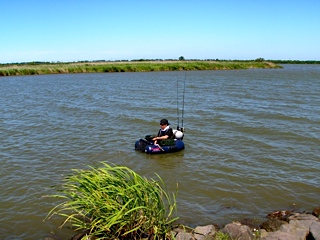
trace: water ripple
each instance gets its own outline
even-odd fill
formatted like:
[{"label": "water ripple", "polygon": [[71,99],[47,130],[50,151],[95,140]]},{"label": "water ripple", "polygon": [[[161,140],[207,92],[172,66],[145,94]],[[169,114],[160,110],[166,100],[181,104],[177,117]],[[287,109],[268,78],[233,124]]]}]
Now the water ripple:
[{"label": "water ripple", "polygon": [[1,239],[43,239],[51,234],[60,239],[70,238],[72,232],[69,228],[57,229],[62,219],[56,218],[46,222],[42,221],[52,207],[56,204],[55,200],[42,196],[54,193],[52,187],[60,184],[63,177],[69,174],[73,168],[83,168],[89,165],[98,166],[101,161],[126,165],[144,176],[154,178],[156,172],[163,178],[170,190],[175,191],[178,183],[178,213],[181,222],[191,226],[225,222],[255,215],[264,218],[268,212],[282,208],[296,207],[309,209],[318,204],[320,189],[319,161],[320,123],[320,66],[289,65],[282,69],[275,70],[219,71],[199,71],[187,73],[184,119],[186,130],[185,151],[166,155],[147,155],[134,151],[134,143],[138,138],[157,132],[159,119],[167,117],[173,126],[177,125],[177,82],[185,78],[185,73],[169,72],[138,73],[50,75],[0,78],[0,117],[1,205],[2,218],[0,224],[4,230]]}]

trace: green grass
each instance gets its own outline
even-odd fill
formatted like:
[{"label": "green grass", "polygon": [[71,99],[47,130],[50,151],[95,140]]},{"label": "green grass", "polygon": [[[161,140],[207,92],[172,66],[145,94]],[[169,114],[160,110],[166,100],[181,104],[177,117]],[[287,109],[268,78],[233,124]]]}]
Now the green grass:
[{"label": "green grass", "polygon": [[90,167],[90,170],[74,170],[74,174],[64,179],[64,183],[61,187],[59,194],[49,196],[54,197],[64,200],[50,211],[47,218],[51,218],[54,215],[59,215],[63,217],[64,221],[61,227],[70,222],[73,228],[78,231],[88,231],[88,236],[96,236],[102,239],[138,239],[143,236],[152,237],[158,239],[170,238],[170,232],[174,222],[179,218],[173,218],[173,213],[176,207],[176,194],[169,195],[166,191],[164,183],[161,178],[157,175],[158,181],[146,179],[128,168],[123,166],[109,165],[103,162],[103,167],[99,168]]},{"label": "green grass", "polygon": [[230,240],[230,236],[228,234],[224,233],[223,233],[220,231],[219,230],[215,236],[214,240]]},{"label": "green grass", "polygon": [[239,69],[262,68],[279,68],[280,66],[270,62],[248,61],[153,61],[147,62],[143,61],[141,62],[94,62],[62,63],[45,63],[33,64],[4,64],[0,65],[0,76],[32,75],[39,74],[49,74],[72,73],[92,73],[115,72],[139,72],[162,71],[180,71],[203,70],[232,70]]}]

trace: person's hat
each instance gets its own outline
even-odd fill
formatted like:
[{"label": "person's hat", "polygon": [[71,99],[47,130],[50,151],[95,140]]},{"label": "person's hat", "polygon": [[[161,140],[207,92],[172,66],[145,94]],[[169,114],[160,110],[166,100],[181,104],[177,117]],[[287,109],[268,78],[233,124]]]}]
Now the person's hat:
[{"label": "person's hat", "polygon": [[169,125],[169,123],[167,119],[161,119],[160,121],[160,125]]}]

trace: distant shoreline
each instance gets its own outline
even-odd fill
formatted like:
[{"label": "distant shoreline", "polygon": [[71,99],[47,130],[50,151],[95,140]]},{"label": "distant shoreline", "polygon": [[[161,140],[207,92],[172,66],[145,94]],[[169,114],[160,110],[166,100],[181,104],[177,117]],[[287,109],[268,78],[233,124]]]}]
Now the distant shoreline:
[{"label": "distant shoreline", "polygon": [[4,64],[0,64],[0,76],[15,76],[32,75],[55,74],[80,73],[95,73],[118,72],[141,72],[164,71],[182,71],[205,70],[234,70],[258,68],[282,68],[281,66],[275,63],[266,61],[211,61],[168,61],[164,61],[120,61],[108,62],[104,61],[86,62],[54,63],[38,62]]}]

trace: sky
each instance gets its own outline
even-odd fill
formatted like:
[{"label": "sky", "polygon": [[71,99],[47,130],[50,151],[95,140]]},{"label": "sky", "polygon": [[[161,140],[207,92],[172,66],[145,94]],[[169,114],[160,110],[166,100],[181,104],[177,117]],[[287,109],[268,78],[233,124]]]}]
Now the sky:
[{"label": "sky", "polygon": [[248,60],[260,58],[275,60],[320,60],[320,0],[191,0],[152,1],[142,0],[13,0],[0,0],[0,63],[29,62],[35,61],[58,62],[90,61],[103,60],[109,61],[143,59],[178,59],[181,55],[186,59],[205,59]]}]

